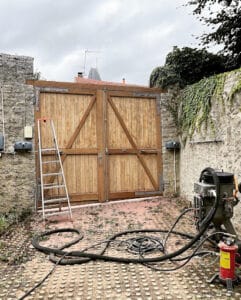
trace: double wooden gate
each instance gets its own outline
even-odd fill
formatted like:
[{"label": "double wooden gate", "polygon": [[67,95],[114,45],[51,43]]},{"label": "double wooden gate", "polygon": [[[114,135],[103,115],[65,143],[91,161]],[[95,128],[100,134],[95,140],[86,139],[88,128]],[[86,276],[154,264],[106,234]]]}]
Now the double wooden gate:
[{"label": "double wooden gate", "polygon": [[[96,201],[104,202],[113,199],[119,199],[161,194],[162,190],[161,126],[159,101],[160,91],[144,88],[129,88],[90,86],[83,86],[76,84],[68,84],[40,81],[32,82],[37,91],[36,118],[48,117],[54,120],[57,138],[62,155],[62,160],[71,202]],[[47,148],[51,143],[51,133],[46,130],[42,132],[43,143]]]}]

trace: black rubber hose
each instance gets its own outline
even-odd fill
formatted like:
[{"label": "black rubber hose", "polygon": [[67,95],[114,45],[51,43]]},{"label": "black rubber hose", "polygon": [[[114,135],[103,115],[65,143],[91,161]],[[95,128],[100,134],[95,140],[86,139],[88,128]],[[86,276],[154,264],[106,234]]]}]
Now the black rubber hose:
[{"label": "black rubber hose", "polygon": [[[84,235],[79,230],[72,228],[62,228],[60,229],[56,229],[45,232],[33,237],[32,241],[32,245],[37,249],[42,252],[48,255],[50,255],[50,260],[54,262],[56,262],[60,259],[53,260],[52,256],[54,255],[67,256],[68,252],[62,250],[69,247],[77,243],[81,240],[82,240]],[[66,244],[65,243],[62,247],[56,248],[51,248],[40,245],[40,241],[46,237],[56,233],[67,233],[65,232],[77,233],[78,235],[75,239]],[[79,263],[84,263],[89,261],[92,259],[88,258],[84,258],[80,259],[80,258],[78,259],[82,261]]]},{"label": "black rubber hose", "polygon": [[[67,258],[60,261],[59,264],[63,265],[68,264],[79,264],[84,263],[90,260],[97,259],[101,259],[103,256],[110,243],[114,241],[118,237],[129,234],[136,233],[152,232],[161,233],[168,233],[170,230],[148,229],[142,229],[125,231],[114,235],[107,240],[101,242],[98,244],[105,244],[105,245],[99,254],[89,253],[91,257],[87,255],[81,255],[84,253],[85,249],[81,251],[72,251],[68,252],[62,250],[75,244],[82,239],[83,235],[77,229],[67,228],[63,228],[61,229],[57,229],[42,233],[36,236],[32,240],[32,245],[38,250],[46,254],[50,255],[50,259],[52,262],[56,262],[60,259],[52,255],[67,256],[74,256],[77,258]],[[40,245],[40,241],[46,237],[52,234],[58,233],[60,232],[73,232],[78,234],[79,236],[75,239],[67,244],[59,248],[51,248],[44,246]],[[194,237],[189,234],[176,231],[172,231],[172,233],[178,235],[191,239]],[[97,257],[93,257],[96,255]],[[140,261],[136,261],[136,263],[138,262]]]},{"label": "black rubber hose", "polygon": [[163,242],[163,246],[165,250],[165,246],[168,239],[170,235],[173,231],[173,230],[182,217],[188,212],[194,210],[194,208],[190,208],[186,209],[180,214],[171,227],[169,231],[168,231],[166,236]]},{"label": "black rubber hose", "polygon": [[[205,232],[211,222],[212,221],[208,222],[209,218],[210,220],[209,215],[211,214],[213,218],[217,210],[219,204],[220,194],[220,182],[218,177],[214,169],[210,168],[205,168],[201,173],[199,181],[200,182],[202,181],[204,173],[209,173],[212,175],[216,191],[216,195],[214,204],[212,208],[211,208],[209,213],[204,219],[202,222],[201,226],[204,226],[205,229],[203,233]],[[208,225],[206,224],[209,223]],[[203,231],[202,229],[201,232]]]},{"label": "black rubber hose", "polygon": [[[184,252],[193,246],[200,238],[204,234],[212,220],[215,214],[219,204],[220,192],[220,188],[219,179],[215,172],[212,168],[207,168],[202,171],[201,177],[204,172],[208,172],[212,175],[216,189],[216,195],[213,207],[210,210],[203,223],[204,223],[203,227],[198,234],[191,239],[187,244],[175,252],[169,253],[160,257],[139,259],[132,258],[128,258],[109,256],[104,254],[110,243],[117,238],[125,234],[140,232],[166,232],[168,231],[156,230],[136,230],[121,232],[112,236],[107,242],[101,253],[97,254],[87,252],[79,251],[72,251],[68,252],[61,250],[67,247],[66,245],[59,249],[44,247],[39,244],[39,240],[40,238],[53,233],[69,231],[67,232],[75,232],[79,234],[81,233],[78,230],[69,228],[60,230],[58,229],[41,234],[33,239],[32,243],[35,248],[47,254],[52,253],[56,255],[67,256],[65,255],[77,257],[71,259],[71,264],[78,263],[82,263],[90,260],[94,260],[98,259],[108,261],[112,261],[126,263],[137,263],[160,262],[169,259],[171,259],[182,254]],[[71,242],[67,246],[73,245],[75,243]],[[79,237],[75,240],[80,240],[83,236]],[[67,263],[68,259],[67,260],[61,263]]]}]

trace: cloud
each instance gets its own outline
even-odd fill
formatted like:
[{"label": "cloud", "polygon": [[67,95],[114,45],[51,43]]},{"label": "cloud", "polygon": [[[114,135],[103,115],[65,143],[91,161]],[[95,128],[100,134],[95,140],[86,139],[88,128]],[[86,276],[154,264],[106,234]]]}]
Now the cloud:
[{"label": "cloud", "polygon": [[125,77],[128,82],[143,84],[147,84],[151,72],[153,68],[164,63],[166,55],[174,45],[183,46],[197,46],[192,34],[200,35],[201,25],[190,13],[190,9],[181,6],[185,0],[174,0],[170,1],[162,0],[157,1],[141,0],[91,0],[87,1],[79,0],[43,0],[39,1],[23,0],[0,0],[0,18],[1,52],[33,56],[35,60],[35,66],[47,80],[72,81],[77,72],[83,70],[84,64],[85,50],[98,50],[98,52],[87,52],[86,57],[86,64],[87,72],[90,67],[97,65],[103,80],[118,81]]}]

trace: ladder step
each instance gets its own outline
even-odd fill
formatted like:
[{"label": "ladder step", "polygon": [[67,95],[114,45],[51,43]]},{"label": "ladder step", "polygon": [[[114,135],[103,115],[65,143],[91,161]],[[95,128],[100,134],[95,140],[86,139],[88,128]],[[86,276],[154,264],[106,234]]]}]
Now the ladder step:
[{"label": "ladder step", "polygon": [[43,148],[42,147],[41,152],[50,151],[57,151],[57,149],[55,148]]},{"label": "ladder step", "polygon": [[43,185],[43,189],[49,189],[62,188],[66,186],[64,185],[45,185],[47,184]]},{"label": "ladder step", "polygon": [[[70,218],[72,218],[72,213],[69,199],[68,192],[65,180],[62,163],[60,156],[62,153],[59,148],[56,138],[56,133],[54,127],[53,120],[50,119],[50,124],[51,130],[53,137],[53,143],[49,148],[46,144],[44,148],[42,148],[41,135],[41,129],[40,122],[41,120],[46,121],[46,118],[38,119],[38,139],[39,143],[38,147],[39,151],[40,176],[40,180],[42,200],[42,209],[43,219],[45,219],[45,203],[47,206],[46,217],[56,215],[66,214],[66,213],[70,215]],[[63,189],[64,193],[60,193],[57,195],[49,195],[44,199],[45,195],[44,191],[52,189]],[[59,181],[44,183],[44,179],[49,176],[62,176],[62,179],[58,177]],[[49,158],[53,160],[47,160],[43,159],[45,155],[56,156],[52,158]],[[68,209],[61,210],[61,206],[67,206],[60,204],[64,202],[68,205]],[[52,167],[52,170],[46,170],[42,165],[50,164],[49,168]],[[44,174],[43,169],[45,172]]]},{"label": "ladder step", "polygon": [[50,161],[45,161],[41,163],[43,164],[56,163],[60,163],[60,161],[58,160],[54,160]]},{"label": "ladder step", "polygon": [[59,215],[66,214],[70,214],[70,211],[68,210],[64,210],[66,211],[62,211],[47,213],[46,211],[45,215],[46,217],[50,216]]},{"label": "ladder step", "polygon": [[62,172],[57,172],[59,173],[46,173],[42,175],[44,176],[52,176],[63,175]]},{"label": "ladder step", "polygon": [[65,197],[63,198],[57,198],[44,200],[44,202],[45,204],[58,202],[62,202],[66,201],[67,203],[68,199],[69,198]]}]

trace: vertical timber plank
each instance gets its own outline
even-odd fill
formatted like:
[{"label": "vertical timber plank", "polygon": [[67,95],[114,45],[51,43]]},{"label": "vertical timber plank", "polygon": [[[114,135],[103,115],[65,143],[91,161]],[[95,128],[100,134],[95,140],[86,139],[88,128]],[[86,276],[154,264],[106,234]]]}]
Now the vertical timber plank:
[{"label": "vertical timber plank", "polygon": [[110,172],[109,159],[109,155],[108,151],[109,147],[109,138],[110,126],[108,110],[109,108],[107,98],[108,100],[109,94],[107,91],[105,91],[104,96],[104,109],[103,113],[104,123],[104,136],[105,162],[105,174],[104,172],[105,180],[105,200],[107,201],[109,200],[110,188],[110,182],[109,178]]},{"label": "vertical timber plank", "polygon": [[106,195],[105,188],[106,184],[105,180],[106,166],[105,143],[105,122],[104,117],[105,113],[105,91],[103,90],[98,90],[97,93],[97,97],[96,102],[97,106],[96,115],[97,120],[96,124],[97,136],[97,143],[98,155],[97,159],[98,181],[98,199],[101,203],[106,201]]}]

